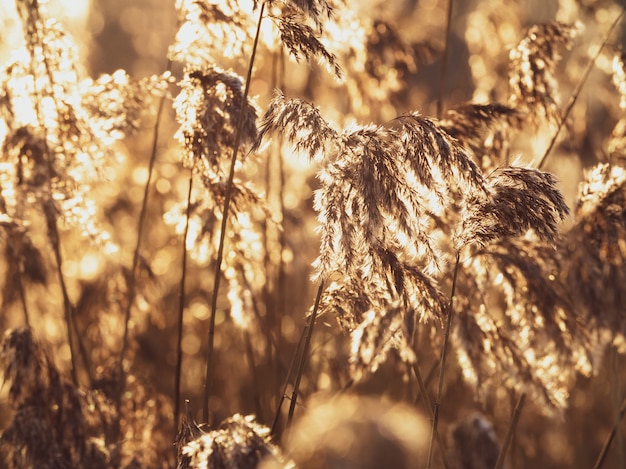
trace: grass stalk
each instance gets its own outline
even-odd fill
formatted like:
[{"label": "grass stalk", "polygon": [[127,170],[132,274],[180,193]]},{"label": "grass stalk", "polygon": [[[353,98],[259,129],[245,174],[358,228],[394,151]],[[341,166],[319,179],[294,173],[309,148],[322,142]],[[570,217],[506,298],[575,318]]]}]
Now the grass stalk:
[{"label": "grass stalk", "polygon": [[249,330],[244,330],[243,333],[246,360],[250,369],[252,380],[253,398],[255,406],[255,412],[256,416],[260,421],[264,421],[264,415],[262,403],[262,387],[261,382],[254,357],[254,350],[252,345],[252,341]]},{"label": "grass stalk", "polygon": [[24,322],[27,328],[31,329],[31,324],[29,310],[26,299],[26,294],[23,283],[22,279],[23,273],[23,269],[21,264],[21,260],[16,255],[14,250],[11,250],[9,254],[10,258],[10,262],[18,266],[18,274],[16,277],[17,289],[18,291],[24,317]]},{"label": "grass stalk", "polygon": [[453,278],[447,317],[444,334],[444,341],[442,347],[440,363],[439,378],[436,399],[434,406],[432,422],[432,428],[429,446],[426,468],[429,469],[432,467],[432,462],[435,436],[437,433],[440,407],[443,391],[443,384],[445,372],[445,367],[448,351],[448,346],[452,322],[453,310],[453,305],[460,262],[460,250],[458,250],[456,256]]},{"label": "grass stalk", "polygon": [[46,206],[45,212],[48,230],[48,237],[51,244],[55,259],[56,269],[57,276],[62,294],[64,315],[67,329],[67,339],[70,350],[71,364],[71,377],[74,385],[77,386],[79,385],[77,370],[76,353],[75,346],[72,336],[73,320],[73,307],[70,300],[62,269],[63,262],[60,247],[60,242],[58,229],[56,223],[56,219],[54,215],[55,210],[52,206],[49,210]]},{"label": "grass stalk", "polygon": [[[429,416],[434,422],[434,416],[433,409],[427,389],[427,384],[423,378],[417,362],[413,366],[413,370],[417,379],[421,396],[423,396],[424,402],[429,414]],[[437,428],[435,430],[435,434],[436,442],[439,448],[442,459],[445,469],[450,469],[451,467],[448,460],[445,445]]]},{"label": "grass stalk", "polygon": [[610,360],[611,358],[611,395],[615,421],[617,457],[619,467],[626,467],[624,448],[624,437],[621,425],[619,424],[621,420],[620,411],[620,401],[622,394],[622,389],[620,375],[621,368],[619,363],[620,359],[620,355],[616,347],[614,345],[611,349]]},{"label": "grass stalk", "polygon": [[309,323],[302,352],[300,356],[299,365],[297,370],[288,413],[286,429],[288,431],[292,422],[298,395],[301,380],[304,370],[312,336],[313,330],[317,315],[319,311],[319,306],[323,292],[325,288],[325,283],[323,279],[320,283],[316,297],[314,307],[309,319]]},{"label": "grass stalk", "polygon": [[193,188],[193,177],[195,166],[195,159],[194,163],[190,169],[189,174],[189,178],[186,211],[185,227],[182,239],[182,245],[181,275],[179,291],[179,307],[178,314],[177,335],[175,381],[175,387],[174,402],[175,408],[174,412],[175,432],[177,432],[180,424],[180,402],[182,369],[182,344],[184,317],[186,283],[187,261],[187,240],[189,228],[189,222],[191,214],[191,200]]},{"label": "grass stalk", "polygon": [[[146,182],[144,186],[143,196],[137,226],[137,234],[127,289],[127,302],[124,313],[124,323],[121,348],[117,365],[118,388],[115,396],[115,406],[118,419],[115,427],[119,427],[119,421],[121,417],[121,405],[122,395],[126,385],[126,373],[124,367],[124,361],[128,347],[129,335],[129,329],[132,307],[135,299],[136,291],[136,276],[140,258],[140,254],[148,206],[150,189],[157,157],[159,140],[159,131],[167,97],[165,93],[160,99],[157,110],[153,132],[150,155],[148,166],[148,174]],[[169,58],[166,65],[166,74],[171,71],[173,63]]]},{"label": "grass stalk", "polygon": [[[285,278],[283,255],[285,244],[285,239],[283,223],[285,219],[284,194],[284,187],[285,181],[282,157],[282,139],[280,135],[273,143],[273,148],[269,153],[266,163],[265,186],[268,202],[272,210],[277,209],[280,214],[280,220],[281,226],[277,229],[271,221],[265,222],[264,232],[265,257],[264,261],[266,274],[271,276],[272,282],[268,281],[264,287],[266,315],[265,328],[270,324],[277,325],[279,332],[282,319],[282,312],[284,311],[283,288]],[[279,89],[284,90],[284,52],[280,50],[272,53],[272,64],[270,81],[272,89]],[[280,369],[273,368],[271,379],[277,389],[280,385]],[[277,362],[280,360],[280,352],[281,333],[274,344]],[[277,247],[279,253],[277,265],[273,265],[270,252]],[[268,358],[270,362],[274,357],[269,343],[274,339],[268,331]],[[274,183],[278,178],[278,184]]]},{"label": "grass stalk", "polygon": [[273,422],[271,428],[271,435],[275,436],[282,406],[287,395],[287,388],[289,384],[292,372],[298,356],[302,353],[302,347],[305,338],[307,334],[308,325],[303,328],[302,332],[294,353],[292,356],[290,363],[280,396]]},{"label": "grass stalk", "polygon": [[204,393],[203,418],[204,422],[209,423],[209,402],[213,381],[215,320],[217,309],[217,302],[219,291],[228,217],[232,195],[232,187],[237,159],[240,145],[245,112],[251,79],[265,6],[265,2],[261,2],[256,31],[246,79],[242,102],[239,112],[238,120],[226,191],[224,202],[218,250],[217,254],[209,323],[208,342],[206,361],[206,371],[204,383]]},{"label": "grass stalk", "polygon": [[514,409],[511,421],[509,426],[500,452],[494,469],[502,469],[507,453],[513,439],[518,422],[526,399],[526,394],[522,392],[518,399]]},{"label": "grass stalk", "polygon": [[600,453],[592,469],[601,469],[606,459],[608,452],[613,441],[615,437],[619,430],[619,427],[623,418],[626,413],[626,399],[623,400],[619,413],[619,417],[611,430],[608,434]]},{"label": "grass stalk", "polygon": [[538,169],[542,169],[555,144],[561,130],[564,125],[586,82],[597,60],[608,41],[612,33],[624,14],[626,7],[623,7],[619,15],[614,21],[606,33],[601,44],[593,58],[589,61],[568,102],[555,132],[548,147],[544,153],[540,161],[537,166]]},{"label": "grass stalk", "polygon": [[[44,114],[41,103],[41,98],[34,103],[37,122],[44,135],[44,148],[47,173],[46,177],[47,193],[43,201],[43,212],[46,220],[47,236],[52,248],[55,260],[56,272],[61,290],[63,299],[64,319],[66,323],[67,339],[70,352],[71,367],[70,372],[74,386],[79,386],[75,345],[72,337],[73,319],[73,308],[70,300],[62,270],[62,257],[60,245],[60,237],[57,225],[57,212],[53,196],[53,185],[52,178],[55,173],[54,168],[53,153],[48,142],[49,131],[45,123]],[[58,107],[54,91],[55,81],[45,48],[45,41],[41,34],[40,28],[34,28],[34,32],[43,52],[43,60],[49,87],[48,93],[38,89],[37,80],[33,82],[34,94],[42,98],[47,94]],[[29,11],[33,25],[42,22],[39,10],[39,5],[35,3]],[[30,58],[30,70],[33,77],[37,76],[35,65],[35,54],[31,44],[29,48]],[[61,116],[61,111],[57,108],[57,112]]]}]

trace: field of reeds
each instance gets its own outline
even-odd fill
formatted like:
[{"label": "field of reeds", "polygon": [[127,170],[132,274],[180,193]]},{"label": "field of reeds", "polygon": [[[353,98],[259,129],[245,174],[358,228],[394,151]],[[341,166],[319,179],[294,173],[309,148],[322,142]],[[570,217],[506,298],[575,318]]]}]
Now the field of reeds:
[{"label": "field of reeds", "polygon": [[621,468],[626,466],[626,234],[626,23],[620,0],[139,0],[127,1],[0,0],[0,378],[0,469],[393,468],[498,469]]}]

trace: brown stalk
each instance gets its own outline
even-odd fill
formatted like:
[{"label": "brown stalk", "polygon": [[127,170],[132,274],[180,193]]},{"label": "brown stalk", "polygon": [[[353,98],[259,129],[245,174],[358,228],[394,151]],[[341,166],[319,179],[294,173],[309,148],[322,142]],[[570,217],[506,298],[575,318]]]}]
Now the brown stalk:
[{"label": "brown stalk", "polygon": [[500,452],[494,469],[500,469],[503,467],[507,452],[510,445],[512,441],[526,398],[526,394],[522,393],[519,397],[514,409],[511,421],[509,426]]},{"label": "brown stalk", "polygon": [[206,372],[204,386],[203,420],[209,424],[209,401],[211,393],[213,374],[213,360],[215,325],[215,320],[217,309],[217,302],[221,277],[222,264],[228,217],[232,193],[232,188],[236,163],[240,145],[245,112],[250,85],[253,67],[260,34],[260,30],[265,6],[265,2],[261,2],[259,17],[247,74],[241,106],[239,113],[233,152],[230,164],[230,168],[222,214],[222,220],[216,264],[214,276],[214,283],[211,304],[211,309],[209,322],[208,343],[206,361]]},{"label": "brown stalk", "polygon": [[626,413],[626,400],[625,398],[619,412],[619,419],[615,423],[609,434],[608,434],[602,449],[592,469],[601,469],[604,463],[610,447],[619,429],[619,427],[623,418]]},{"label": "brown stalk", "polygon": [[281,408],[283,403],[286,398],[287,394],[287,388],[289,384],[294,365],[295,365],[296,359],[302,351],[302,345],[304,341],[306,334],[308,326],[303,329],[295,351],[292,357],[283,386],[282,390],[275,414],[271,429],[271,435],[274,436],[276,435],[277,426],[280,415]]},{"label": "brown stalk", "polygon": [[[74,386],[79,384],[77,372],[76,351],[72,337],[73,317],[73,309],[66,286],[62,268],[62,257],[60,249],[60,239],[57,224],[56,210],[52,196],[52,178],[53,170],[52,153],[49,147],[47,138],[48,132],[39,100],[34,103],[39,126],[43,130],[46,161],[48,173],[47,178],[48,192],[44,201],[43,210],[47,225],[47,234],[52,247],[55,258],[57,275],[62,292],[68,344],[70,350],[71,366],[70,372]],[[40,36],[40,28],[34,28],[39,43],[42,47],[44,64],[50,89],[49,93],[56,103],[58,102],[54,98],[54,79],[46,53],[44,38]],[[29,12],[32,17],[33,23],[43,22],[39,14],[38,5],[35,3],[33,8]],[[35,55],[33,50],[29,50],[31,57],[31,73],[33,77],[37,76],[34,66]],[[36,78],[33,82],[35,95],[39,95]],[[87,360],[84,365],[88,368]],[[83,358],[86,359],[86,353]]]},{"label": "brown stalk", "polygon": [[314,307],[310,317],[304,344],[298,367],[291,398],[287,420],[286,431],[288,431],[292,422],[298,395],[301,378],[303,374],[309,349],[314,326],[317,315],[319,311],[319,307],[322,295],[325,288],[325,283],[323,279],[320,283],[316,297]]},{"label": "brown stalk", "polygon": [[[118,379],[119,377],[118,391],[116,397],[116,406],[118,417],[121,405],[121,396],[126,385],[126,374],[124,368],[124,359],[128,347],[129,331],[129,326],[132,306],[134,302],[136,291],[136,272],[139,264],[140,256],[140,251],[148,205],[149,191],[152,179],[157,155],[158,141],[158,132],[162,117],[166,96],[164,95],[159,102],[155,123],[150,157],[148,169],[148,177],[144,187],[144,193],[137,226],[137,239],[133,257],[128,286],[128,295],[124,318],[124,328],[122,340],[122,347],[118,364]],[[172,61],[168,60],[167,67],[167,71],[171,71]]]},{"label": "brown stalk", "polygon": [[606,33],[601,44],[593,58],[588,63],[574,91],[569,100],[560,120],[559,124],[551,141],[542,158],[537,166],[538,169],[542,169],[555,144],[559,134],[580,94],[584,85],[588,79],[589,75],[595,64],[601,52],[607,43],[611,34],[621,19],[624,14],[626,7],[623,7],[619,15],[614,21]]},{"label": "brown stalk", "polygon": [[[264,237],[265,247],[265,272],[274,274],[272,285],[269,281],[264,288],[267,319],[266,323],[273,321],[280,323],[280,312],[284,311],[284,292],[285,268],[283,257],[285,246],[285,237],[283,224],[285,219],[284,190],[285,180],[283,161],[281,149],[283,141],[280,133],[274,144],[274,149],[270,151],[267,159],[265,184],[269,202],[273,187],[272,182],[274,173],[277,172],[279,177],[278,186],[274,191],[276,200],[279,207],[281,227],[277,230],[269,230],[271,223],[265,223]],[[285,89],[284,74],[285,70],[284,61],[284,53],[282,49],[272,54],[271,85],[272,89]],[[279,257],[277,266],[271,266],[270,252],[272,248],[270,244],[270,235],[274,235],[273,242],[278,242]],[[271,347],[273,340],[271,333],[267,332],[268,338],[268,355],[270,362],[272,359]],[[278,342],[273,344],[276,351],[276,357],[279,358],[280,342],[281,337],[279,333]],[[271,377],[278,387],[278,372]],[[276,163],[278,167],[276,172],[273,168]]]},{"label": "brown stalk", "polygon": [[434,441],[438,426],[439,413],[443,391],[443,385],[445,370],[445,364],[447,359],[449,338],[451,329],[453,310],[453,305],[456,287],[458,272],[460,265],[460,250],[458,250],[456,256],[453,278],[447,317],[444,334],[444,342],[442,347],[440,363],[439,378],[436,399],[434,406],[432,428],[429,446],[426,468],[429,469],[432,467],[432,462],[434,446]]},{"label": "brown stalk", "polygon": [[[122,341],[122,346],[117,366],[118,380],[119,378],[118,389],[115,398],[115,405],[119,421],[121,405],[121,398],[123,391],[126,386],[126,374],[124,368],[124,359],[128,348],[129,332],[129,328],[132,306],[134,302],[136,291],[136,272],[139,264],[140,256],[140,252],[148,206],[149,192],[154,171],[157,155],[159,139],[159,131],[167,94],[163,94],[159,101],[154,127],[148,170],[148,176],[145,184],[141,208],[137,225],[137,235],[128,284],[128,295],[126,307],[124,315],[124,327]],[[171,72],[173,63],[171,59],[168,59],[166,65],[166,73]]]},{"label": "brown stalk", "polygon": [[[421,372],[419,368],[419,364],[417,362],[413,364],[413,369],[417,379],[421,395],[423,396],[424,402],[429,414],[429,416],[434,422],[434,415],[433,410],[430,398],[427,389],[427,385],[425,381],[422,376]],[[441,454],[444,466],[446,469],[450,469],[450,465],[447,458],[447,455],[445,446],[437,428],[435,431],[435,438]]]},{"label": "brown stalk", "polygon": [[181,270],[182,268],[179,290],[179,304],[176,354],[177,358],[175,373],[175,389],[174,400],[175,404],[174,417],[175,424],[174,431],[177,432],[180,424],[180,397],[182,369],[182,345],[185,299],[185,292],[187,264],[187,251],[186,247],[191,213],[191,199],[193,187],[193,175],[195,167],[195,158],[194,163],[190,169],[187,199],[185,227],[182,239],[182,257]]},{"label": "brown stalk", "polygon": [[28,307],[26,299],[26,294],[23,283],[22,278],[23,273],[22,259],[18,258],[18,253],[21,253],[22,249],[10,249],[9,254],[10,262],[18,266],[18,274],[16,277],[17,288],[22,306],[24,317],[25,325],[30,329],[31,327],[30,316]]},{"label": "brown stalk", "polygon": [[252,381],[253,397],[256,409],[255,413],[258,420],[263,421],[262,390],[261,382],[254,358],[254,351],[252,345],[252,340],[249,331],[245,330],[243,332],[243,336],[245,348],[245,354],[252,377]]}]

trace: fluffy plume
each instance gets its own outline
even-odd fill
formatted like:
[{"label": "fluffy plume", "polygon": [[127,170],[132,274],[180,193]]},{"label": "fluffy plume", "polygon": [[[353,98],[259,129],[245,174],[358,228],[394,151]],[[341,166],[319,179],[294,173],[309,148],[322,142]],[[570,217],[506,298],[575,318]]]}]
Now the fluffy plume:
[{"label": "fluffy plume", "polygon": [[592,324],[597,323],[613,337],[626,334],[626,322],[623,314],[625,301],[623,285],[626,280],[626,172],[622,167],[600,164],[588,172],[581,188],[575,211],[577,223],[567,234],[563,241],[563,254],[566,261],[566,281],[571,291],[584,306]]},{"label": "fluffy plume", "polygon": [[306,153],[311,160],[321,160],[328,147],[332,145],[333,140],[337,138],[337,134],[324,119],[320,114],[319,110],[303,100],[295,98],[287,100],[283,94],[278,91],[270,103],[262,119],[258,138],[253,149],[257,151],[264,136],[270,133],[282,132],[289,141],[293,142],[295,151]]},{"label": "fluffy plume", "polygon": [[143,465],[158,468],[168,467],[168,457],[162,452],[167,446],[164,434],[167,430],[168,424],[162,416],[168,410],[159,399],[147,399],[145,389],[132,377],[128,395],[122,407],[123,417],[127,425],[123,437],[123,442],[112,441],[114,423],[117,417],[115,406],[106,393],[117,385],[107,386],[107,381],[98,379],[95,384],[100,390],[85,392],[77,388],[63,377],[29,329],[18,329],[6,333],[0,356],[5,378],[9,385],[9,398],[13,412],[12,422],[1,432],[0,445],[10,469],[19,469],[27,467],[50,468],[88,467],[99,469],[118,467],[129,469]]},{"label": "fluffy plume", "polygon": [[317,56],[319,61],[327,66],[328,70],[338,78],[342,77],[342,71],[335,55],[327,50],[318,37],[317,33],[309,26],[298,21],[298,16],[285,14],[276,19],[277,25],[282,43],[290,54],[297,60],[304,58],[307,61]]},{"label": "fluffy plume", "polygon": [[509,81],[511,92],[509,100],[513,107],[520,106],[529,110],[538,117],[537,124],[543,119],[554,122],[559,122],[558,95],[558,89],[556,76],[556,64],[560,59],[559,48],[569,49],[573,44],[573,40],[578,31],[578,26],[557,22],[546,23],[529,27],[525,38],[510,53],[510,64]]},{"label": "fluffy plume", "polygon": [[573,301],[566,286],[559,279],[562,265],[554,247],[533,238],[505,240],[489,246],[465,264],[456,306],[459,311],[459,318],[455,333],[460,362],[465,378],[475,386],[480,395],[484,396],[489,387],[504,385],[510,388],[527,392],[543,404],[541,408],[547,413],[564,408],[577,370],[589,375],[594,358],[594,334],[581,326],[581,312]]},{"label": "fluffy plume", "polygon": [[[217,429],[209,432],[200,434],[186,444],[182,450],[182,456],[179,461],[178,469],[201,469],[205,468],[220,469],[238,468],[243,469],[256,469],[265,457],[271,457],[279,462],[282,458],[276,446],[271,443],[269,436],[270,429],[257,423],[252,416],[244,416],[236,414],[221,423]],[[192,431],[195,436],[197,431]]]},{"label": "fluffy plume", "polygon": [[479,198],[468,201],[468,208],[464,220],[463,231],[457,242],[459,246],[484,246],[490,242],[523,234],[528,230],[533,230],[540,238],[554,242],[558,231],[558,224],[570,212],[562,195],[556,186],[557,182],[553,175],[533,169],[509,166],[496,170],[486,179],[490,195],[482,200]]},{"label": "fluffy plume", "polygon": [[[201,167],[205,167],[209,175],[227,171],[226,162],[230,161],[234,146],[240,109],[243,103],[243,80],[236,74],[212,67],[201,71],[189,71],[180,84],[181,90],[174,103],[180,128],[176,136],[189,153],[185,161],[190,166],[195,162]],[[250,145],[256,138],[256,109],[246,101],[243,120],[241,143]]]},{"label": "fluffy plume", "polygon": [[194,69],[200,70],[219,62],[219,58],[224,56],[233,59],[240,59],[246,56],[245,46],[250,43],[254,32],[254,20],[250,17],[251,12],[243,11],[236,0],[227,0],[216,2],[201,0],[177,0],[177,9],[182,20],[176,36],[176,40],[170,51],[170,57],[174,60],[188,65]]},{"label": "fluffy plume", "polygon": [[465,149],[470,152],[483,171],[490,171],[505,162],[508,157],[507,137],[511,134],[511,129],[519,128],[522,124],[524,115],[520,110],[500,103],[482,104],[466,104],[447,111],[439,125],[444,130],[450,135],[458,140]]}]

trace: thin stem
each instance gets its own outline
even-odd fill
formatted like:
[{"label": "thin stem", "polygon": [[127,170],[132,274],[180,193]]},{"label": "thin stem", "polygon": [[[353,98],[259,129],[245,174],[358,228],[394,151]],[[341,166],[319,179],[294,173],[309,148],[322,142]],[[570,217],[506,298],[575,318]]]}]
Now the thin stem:
[{"label": "thin stem", "polygon": [[612,32],[623,16],[626,7],[623,7],[622,10],[609,29],[606,33],[601,44],[593,58],[588,63],[573,93],[570,98],[560,121],[557,129],[551,141],[542,158],[537,166],[538,169],[542,169],[555,144],[559,134],[580,94],[583,87],[601,52],[608,41]]},{"label": "thin stem", "polygon": [[265,6],[265,2],[262,2],[260,8],[259,17],[247,74],[241,107],[239,111],[238,121],[226,190],[222,215],[222,219],[218,250],[214,278],[214,283],[212,296],[206,362],[206,372],[204,386],[204,395],[203,420],[209,424],[209,401],[211,393],[213,374],[213,358],[215,327],[215,321],[217,309],[217,302],[221,277],[222,264],[228,217],[232,193],[232,188],[236,163],[240,145],[247,99],[249,91],[252,73],[260,34],[260,30]]},{"label": "thin stem", "polygon": [[436,399],[434,406],[432,430],[430,439],[427,463],[426,468],[429,469],[432,467],[432,462],[435,436],[437,432],[439,413],[443,391],[443,384],[445,372],[445,365],[447,358],[448,346],[453,314],[453,305],[456,287],[458,272],[460,264],[460,250],[457,251],[450,297],[447,317],[444,335],[444,342],[442,347],[440,363],[439,378]]},{"label": "thin stem", "polygon": [[195,159],[194,163],[190,169],[187,199],[185,226],[183,236],[182,259],[181,270],[182,268],[179,291],[178,332],[176,352],[177,356],[175,375],[175,395],[174,393],[175,405],[174,415],[175,423],[175,430],[176,432],[180,424],[180,399],[182,366],[182,343],[184,316],[186,283],[187,263],[187,247],[186,249],[189,227],[189,222],[191,214],[191,200],[193,188],[193,177],[195,165]]},{"label": "thin stem", "polygon": [[[413,366],[414,373],[417,379],[420,392],[424,399],[426,407],[429,413],[429,417],[434,421],[434,416],[433,409],[431,403],[430,398],[427,391],[427,386],[422,376],[421,372],[419,368],[419,364],[416,362]],[[437,428],[435,435],[437,444],[441,453],[444,466],[446,469],[450,469],[450,466],[447,457],[445,446]]]},{"label": "thin stem", "polygon": [[[24,316],[25,325],[30,329],[31,327],[29,310],[27,305],[26,296],[24,285],[22,279],[23,274],[24,276],[22,261],[21,257],[23,257],[23,250],[14,248],[9,250],[9,255],[12,263],[18,266],[18,273],[16,277],[17,287],[22,305]],[[19,256],[15,253],[19,253],[20,258]]]},{"label": "thin stem", "polygon": [[[424,379],[425,389],[428,389],[430,383],[434,377],[437,370],[439,366],[439,362],[437,361],[435,362],[434,362],[426,375],[426,378]],[[420,401],[419,400],[422,395],[422,391],[420,389],[420,394],[416,396],[415,400],[415,404],[416,404]]]},{"label": "thin stem", "polygon": [[[118,417],[118,426],[120,417],[122,395],[126,385],[126,373],[124,369],[124,360],[128,347],[131,312],[136,293],[136,276],[140,258],[140,252],[148,206],[150,188],[157,156],[159,139],[159,132],[167,95],[164,93],[159,102],[155,121],[149,162],[148,167],[148,176],[145,184],[142,203],[137,224],[137,233],[135,249],[134,249],[131,269],[128,284],[128,291],[127,302],[124,314],[124,326],[122,340],[122,345],[117,366],[118,381],[118,388],[115,397],[115,404]],[[172,60],[168,59],[166,66],[166,74],[172,71]]]},{"label": "thin stem", "polygon": [[512,418],[500,452],[494,469],[500,469],[503,467],[507,452],[510,445],[512,441],[526,398],[526,394],[522,393],[519,397],[513,412]]},{"label": "thin stem", "polygon": [[55,209],[51,198],[46,204],[44,210],[46,218],[48,230],[48,237],[53,249],[56,263],[56,270],[58,279],[62,293],[64,309],[64,314],[67,330],[67,339],[70,350],[71,364],[71,376],[74,385],[78,387],[78,383],[76,356],[75,346],[72,339],[72,323],[73,309],[69,297],[62,269],[63,262],[60,247],[59,233],[56,223]]},{"label": "thin stem", "polygon": [[256,408],[256,416],[259,421],[264,421],[262,403],[262,389],[260,380],[254,357],[254,351],[252,345],[252,340],[249,331],[245,330],[243,331],[245,350],[246,356],[252,377],[252,393]]},{"label": "thin stem", "polygon": [[594,465],[593,469],[601,469],[604,463],[610,447],[619,429],[618,428],[620,425],[623,418],[626,413],[626,399],[624,399],[621,406],[619,414],[619,419],[615,423],[609,434],[608,434],[602,449]]},{"label": "thin stem", "polygon": [[[70,350],[71,366],[70,372],[74,386],[79,384],[77,372],[76,352],[72,337],[73,311],[72,305],[68,294],[62,269],[62,257],[60,249],[60,238],[57,224],[57,213],[53,195],[53,186],[52,177],[54,170],[53,152],[50,148],[48,141],[48,131],[41,107],[41,99],[36,99],[34,105],[38,124],[44,135],[43,139],[47,173],[47,190],[43,202],[43,210],[46,221],[48,239],[52,247],[55,258],[57,275],[62,292],[64,309],[64,317],[66,324],[68,345]],[[40,98],[45,94],[52,98],[57,108],[57,115],[61,115],[62,111],[58,107],[58,103],[54,91],[55,80],[49,63],[45,40],[41,35],[44,22],[40,16],[39,7],[36,3],[27,11],[33,24],[42,26],[34,28],[35,37],[42,50],[42,58],[47,77],[49,88],[46,93],[38,89],[37,80],[33,79],[34,95]],[[30,72],[35,79],[38,75],[35,67],[35,53],[32,40],[26,37],[26,41],[30,55]]]},{"label": "thin stem", "polygon": [[295,379],[287,420],[286,431],[290,428],[294,413],[298,395],[301,378],[303,374],[309,349],[314,326],[317,315],[318,314],[321,297],[325,288],[325,282],[321,280],[316,297],[314,307],[309,320],[308,328],[297,372]]},{"label": "thin stem", "polygon": [[297,357],[299,357],[302,352],[302,347],[305,338],[307,334],[308,325],[303,328],[303,329],[295,351],[292,356],[285,380],[283,386],[278,405],[275,414],[271,429],[271,435],[275,435],[276,433],[278,421],[280,417],[280,413],[283,403],[286,398],[287,390],[290,380],[294,365],[295,365]]},{"label": "thin stem", "polygon": [[[284,311],[283,291],[284,263],[283,259],[284,245],[284,235],[283,224],[285,217],[283,190],[284,186],[284,179],[281,150],[282,146],[282,137],[273,142],[274,147],[268,154],[266,162],[266,175],[265,186],[268,203],[272,207],[272,211],[276,210],[280,213],[279,228],[271,221],[266,222],[264,228],[265,256],[264,263],[269,280],[264,287],[266,315],[267,319],[263,322],[266,328],[270,324],[275,324],[279,326],[283,316],[280,312]],[[284,65],[283,50],[272,53],[272,64],[270,81],[272,89],[279,89],[284,90]],[[276,357],[273,356],[271,347],[273,338],[268,331],[267,355],[269,364],[274,359],[280,359],[279,352],[279,345],[275,343]],[[272,373],[269,381],[278,389],[279,381],[280,367],[271,367]],[[277,248],[278,254],[278,262],[274,264],[270,253]],[[280,343],[280,333],[278,339]]]},{"label": "thin stem", "polygon": [[[166,96],[164,95],[160,99],[156,117],[153,135],[151,151],[148,169],[148,176],[144,188],[144,193],[137,226],[137,234],[136,245],[134,250],[131,270],[131,274],[128,287],[128,298],[124,318],[124,329],[119,364],[119,370],[123,372],[123,361],[128,345],[129,325],[132,306],[134,300],[136,289],[136,271],[139,264],[140,256],[140,251],[147,212],[149,196],[149,191],[152,179],[157,155],[159,130],[161,122]],[[172,64],[171,60],[168,61],[167,71],[170,71]]]},{"label": "thin stem", "polygon": [[616,347],[614,345],[611,349],[610,359],[611,363],[611,395],[615,422],[616,436],[616,444],[618,467],[625,467],[624,456],[624,447],[623,434],[621,426],[619,423],[621,419],[619,409],[622,392],[621,387],[620,372],[621,368],[619,364],[619,353]]},{"label": "thin stem", "polygon": [[447,72],[447,65],[449,49],[449,41],[452,21],[453,0],[448,0],[447,19],[444,48],[441,60],[442,60],[441,64],[439,82],[439,89],[437,105],[437,118],[440,119],[443,113],[444,103],[445,83],[445,79]]}]

